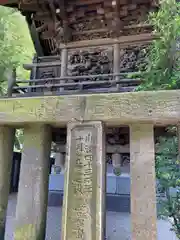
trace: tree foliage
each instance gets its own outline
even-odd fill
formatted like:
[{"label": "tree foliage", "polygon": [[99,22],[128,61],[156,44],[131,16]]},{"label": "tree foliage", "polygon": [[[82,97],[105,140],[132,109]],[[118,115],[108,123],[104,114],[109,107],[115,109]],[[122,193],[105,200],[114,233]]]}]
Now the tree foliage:
[{"label": "tree foliage", "polygon": [[180,239],[180,161],[178,153],[178,139],[175,135],[173,138],[160,138],[159,143],[156,145],[157,151],[160,155],[156,154],[156,175],[158,179],[163,192],[165,192],[166,197],[160,200],[161,207],[160,209],[159,216],[168,218],[171,221],[172,225],[172,229],[176,234],[179,239]]},{"label": "tree foliage", "polygon": [[0,47],[1,45],[0,52],[0,73],[1,77],[0,82],[1,80],[0,91],[2,95],[4,93],[7,85],[7,80],[9,73],[14,66],[17,70],[17,75],[22,78],[26,78],[28,73],[22,67],[23,63],[31,61],[34,53],[34,48],[30,36],[29,32],[28,27],[23,16],[17,11],[13,9],[1,6],[0,9]]},{"label": "tree foliage", "polygon": [[[29,73],[22,68],[23,63],[27,62],[31,62],[33,57],[34,51],[33,43],[32,43],[29,32],[28,27],[24,18],[19,12],[13,9],[1,6],[0,9],[0,47],[1,45],[0,52],[0,95],[6,93],[7,86],[7,82],[8,78],[11,73],[13,66],[17,71],[17,76],[21,78],[27,79]],[[22,141],[22,133],[21,129],[16,131],[15,146],[15,150],[20,150]]]},{"label": "tree foliage", "polygon": [[146,72],[144,75],[142,74],[145,81],[141,86],[137,88],[137,91],[142,90],[172,89],[180,88],[180,73],[177,67],[180,66],[180,59],[178,59],[176,49],[176,44],[177,40],[180,36],[180,3],[178,3],[174,0],[162,0],[160,3],[160,11],[150,13],[149,18],[149,23],[153,25],[154,29],[154,33],[159,37],[158,39],[153,41],[148,50],[148,63],[146,68]]}]

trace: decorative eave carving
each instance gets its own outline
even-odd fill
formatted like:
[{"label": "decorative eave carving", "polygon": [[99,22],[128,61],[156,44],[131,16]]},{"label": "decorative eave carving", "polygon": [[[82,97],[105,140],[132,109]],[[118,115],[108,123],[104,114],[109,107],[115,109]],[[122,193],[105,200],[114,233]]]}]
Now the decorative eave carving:
[{"label": "decorative eave carving", "polygon": [[58,47],[61,43],[75,42],[75,41],[99,39],[104,38],[114,38],[126,35],[132,35],[144,33],[148,33],[152,31],[152,27],[145,23],[149,11],[158,7],[158,0],[136,0],[132,3],[127,0],[111,0],[113,1],[105,0],[73,0],[69,1],[61,0],[60,1],[54,0],[53,1],[47,0],[19,0],[21,1],[12,0],[16,2],[19,9],[24,15],[32,13],[32,21],[36,29],[39,39],[42,44],[43,48],[46,48],[49,55],[57,54],[59,50]]}]

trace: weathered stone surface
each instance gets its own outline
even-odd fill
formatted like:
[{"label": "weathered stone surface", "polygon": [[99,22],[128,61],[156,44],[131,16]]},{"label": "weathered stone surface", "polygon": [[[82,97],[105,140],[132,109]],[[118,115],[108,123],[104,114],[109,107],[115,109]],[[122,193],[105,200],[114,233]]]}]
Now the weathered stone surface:
[{"label": "weathered stone surface", "polygon": [[131,159],[130,163],[131,181],[131,211],[132,233],[132,240],[157,240],[156,218],[157,220],[156,209],[156,193],[155,188],[156,184],[155,169],[155,156],[154,149],[153,124],[134,124],[130,126],[130,155]]},{"label": "weathered stone surface", "polygon": [[6,214],[10,185],[10,177],[12,161],[13,154],[14,138],[15,130],[8,127],[2,126],[0,126],[0,239],[3,240],[4,238],[5,230]]},{"label": "weathered stone surface", "polygon": [[121,124],[128,124],[136,122],[151,122],[155,124],[178,124],[180,117],[180,106],[179,102],[180,96],[180,90],[170,90],[166,91],[142,92],[124,93],[83,95],[61,96],[53,96],[30,98],[0,99],[0,124],[4,123],[14,125],[16,124],[23,125],[31,123],[44,123],[62,126],[73,119],[82,120],[80,119],[96,121],[97,120],[101,120],[110,125]]},{"label": "weathered stone surface", "polygon": [[62,240],[73,240],[77,239],[81,240],[85,239],[90,240],[104,240],[105,208],[105,171],[106,167],[105,161],[104,132],[103,127],[101,122],[86,122],[84,123],[68,124],[68,140],[67,147],[68,149],[66,165],[66,177],[63,210],[63,225]]},{"label": "weathered stone surface", "polygon": [[51,132],[49,126],[39,126],[35,125],[32,127],[26,127],[24,135],[24,147],[23,149],[21,166],[19,188],[16,213],[16,228],[14,236],[15,240],[45,240],[46,216],[48,193],[49,167],[49,162],[51,142]]}]

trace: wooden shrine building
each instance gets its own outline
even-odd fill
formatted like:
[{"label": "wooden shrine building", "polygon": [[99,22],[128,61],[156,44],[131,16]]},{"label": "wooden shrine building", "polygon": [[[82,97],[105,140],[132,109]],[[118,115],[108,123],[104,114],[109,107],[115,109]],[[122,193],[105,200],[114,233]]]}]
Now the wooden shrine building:
[{"label": "wooden shrine building", "polygon": [[[8,84],[7,96],[0,99],[0,239],[4,239],[4,234],[10,175],[14,133],[16,128],[24,128],[24,138],[16,216],[15,240],[45,240],[45,235],[48,188],[49,161],[52,140],[58,143],[61,139],[61,129],[68,129],[63,136],[66,140],[66,177],[63,210],[62,240],[104,240],[105,234],[105,207],[106,139],[105,135],[108,128],[120,128],[129,127],[129,132],[131,179],[131,200],[132,240],[157,240],[156,215],[154,132],[154,126],[165,126],[169,124],[178,124],[180,120],[180,91],[134,92],[135,88],[143,81],[139,73],[144,70],[146,65],[145,58],[147,47],[156,37],[152,32],[153,27],[146,22],[150,11],[158,11],[158,3],[154,0],[66,0],[7,0],[0,3],[7,7],[17,8],[25,16],[37,54],[31,64],[25,64],[24,68],[30,71],[31,75],[30,80],[17,80],[14,73]],[[114,160],[121,163],[121,153],[115,151]]]}]

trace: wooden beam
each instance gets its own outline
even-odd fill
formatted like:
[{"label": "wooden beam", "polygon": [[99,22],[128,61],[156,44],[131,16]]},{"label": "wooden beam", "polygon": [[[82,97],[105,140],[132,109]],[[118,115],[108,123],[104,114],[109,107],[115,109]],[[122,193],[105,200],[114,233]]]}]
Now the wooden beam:
[{"label": "wooden beam", "polygon": [[[114,43],[113,54],[113,70],[114,74],[118,74],[120,71],[120,46],[117,42],[115,45]],[[116,76],[115,79],[116,81],[120,80],[119,76]],[[117,89],[119,89],[120,85],[119,83],[117,86]]]},{"label": "wooden beam", "polygon": [[116,33],[116,36],[119,37],[120,33],[121,30],[122,32],[123,26],[123,22],[120,18],[120,0],[116,0],[115,3],[116,3],[115,6],[115,17],[116,18],[112,19],[112,29],[113,27]]},{"label": "wooden beam", "polygon": [[14,85],[15,87],[16,81],[16,68],[13,68],[11,73],[9,74],[8,79],[8,83],[7,96],[10,97],[12,96],[13,90]]},{"label": "wooden beam", "polygon": [[[60,72],[61,76],[61,77],[65,77],[67,74],[68,60],[68,50],[66,49],[62,49],[61,54],[61,74]],[[59,91],[60,89],[61,93],[64,89],[64,87],[60,87]],[[61,80],[60,84],[61,83],[65,83],[65,80]]]},{"label": "wooden beam", "polygon": [[[102,28],[100,29],[85,30],[83,31],[73,31],[72,34],[74,36],[87,34],[102,33],[112,30],[108,28]],[[154,27],[150,24],[131,24],[133,25],[128,25],[123,27],[123,30],[133,29],[144,28],[150,28]]]},{"label": "wooden beam", "polygon": [[61,0],[58,2],[59,8],[59,16],[60,16],[62,20],[63,34],[63,41],[66,42],[70,41],[72,37],[72,32],[69,26],[69,21],[66,9],[67,4],[68,3],[64,1],[66,0]]},{"label": "wooden beam", "polygon": [[36,30],[36,27],[34,21],[31,20],[31,16],[29,15],[26,16],[26,22],[27,20],[29,31],[31,36],[32,42],[33,40],[34,47],[38,55],[39,56],[43,56],[44,54],[40,40],[39,36]]},{"label": "wooden beam", "polygon": [[61,65],[61,61],[55,60],[57,61],[49,62],[42,62],[35,64],[34,63],[30,64],[23,64],[23,68],[26,70],[31,70],[35,67],[48,67],[59,66],[60,68]]},{"label": "wooden beam", "polygon": [[18,0],[1,0],[0,3],[0,5],[7,6],[13,4],[18,4]]},{"label": "wooden beam", "polygon": [[[13,90],[23,89],[27,89],[36,88],[36,89],[41,88],[58,87],[67,87],[80,86],[78,87],[89,85],[93,86],[91,85],[97,86],[95,85],[103,84],[101,85],[109,84],[109,86],[115,85],[117,84],[130,83],[134,83],[134,86],[131,87],[133,87],[137,85],[139,81],[140,83],[141,81],[139,78],[137,82],[135,82],[133,78],[132,82],[131,79],[126,79],[118,80],[106,81],[108,80],[101,81],[101,80],[97,82],[98,81],[87,81],[79,82],[65,83],[61,78],[61,82],[64,82],[64,83],[57,84],[55,83],[46,83],[39,85],[41,84],[26,86],[18,86],[13,87]],[[127,86],[127,88],[130,87],[132,86]],[[46,79],[43,80],[46,81]],[[30,81],[29,81],[30,83],[32,82]],[[116,76],[115,78],[117,78]]]},{"label": "wooden beam", "polygon": [[102,39],[88,40],[84,40],[76,42],[73,42],[65,44],[60,44],[59,47],[61,49],[65,48],[70,49],[80,48],[87,47],[107,45],[112,45],[116,43],[120,43],[122,48],[126,46],[135,44],[136,45],[138,44],[149,43],[158,38],[158,37],[154,35],[151,33],[146,33],[144,34],[135,35],[127,36],[122,36],[118,38],[113,39],[109,38]]},{"label": "wooden beam", "polygon": [[[103,78],[101,79],[108,78],[117,76],[121,77],[121,81],[124,81],[125,76],[127,80],[125,80],[126,82],[130,80],[133,81],[140,81],[141,79],[134,78],[136,79],[134,79],[130,77],[132,74],[132,76],[136,74],[137,76],[141,74],[140,72],[125,72],[123,73],[119,73],[113,74],[115,73],[105,74],[96,74],[88,75],[72,76],[68,76],[52,78],[37,79],[25,80],[17,80],[16,83],[28,83],[36,82],[40,83],[46,81],[52,81],[54,82],[62,80],[84,80],[86,79],[91,80],[95,78]],[[32,64],[32,67],[41,67],[43,66],[38,64],[40,63],[36,64]],[[31,64],[27,64],[26,66],[25,64],[25,69],[28,70],[30,70],[27,68],[31,66]],[[51,65],[50,63],[49,66],[58,66],[53,64],[55,64],[55,62]],[[68,82],[67,84],[69,84]],[[129,79],[128,77],[129,76]]]},{"label": "wooden beam", "polygon": [[74,3],[76,6],[89,5],[94,4],[98,4],[103,2],[103,0],[75,0]]},{"label": "wooden beam", "polygon": [[78,95],[50,96],[18,98],[8,98],[0,99],[0,124],[25,126],[24,125],[32,123],[43,123],[50,124],[54,126],[64,126],[73,119],[84,120],[90,120],[94,121],[99,120],[103,121],[108,125],[112,126],[127,125],[138,122],[141,123],[152,123],[155,125],[159,125],[178,124],[180,121],[180,106],[179,102],[180,96],[180,90],[166,90],[168,91],[141,92],[121,93],[85,94]]}]

